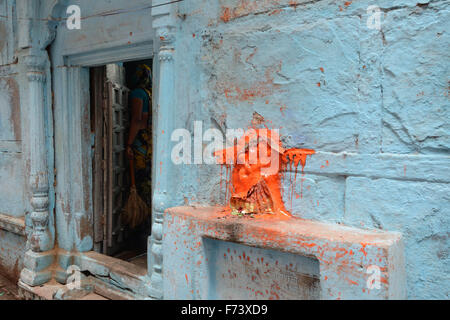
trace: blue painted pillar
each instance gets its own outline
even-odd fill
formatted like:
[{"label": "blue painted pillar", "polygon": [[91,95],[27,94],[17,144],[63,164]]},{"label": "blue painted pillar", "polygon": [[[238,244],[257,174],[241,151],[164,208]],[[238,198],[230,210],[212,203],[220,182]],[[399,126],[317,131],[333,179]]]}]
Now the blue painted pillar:
[{"label": "blue painted pillar", "polygon": [[170,139],[174,115],[174,63],[173,61],[174,49],[172,45],[173,40],[173,36],[167,28],[159,29],[161,44],[160,50],[158,54],[159,64],[159,88],[158,99],[156,109],[157,124],[156,145],[155,151],[156,161],[156,173],[153,200],[153,206],[152,215],[153,219],[152,230],[152,234],[149,245],[151,252],[149,256],[149,266],[148,271],[151,278],[151,287],[150,294],[153,298],[162,299],[163,297],[162,249],[163,233],[163,221],[164,211],[168,208],[172,206],[171,187],[171,175],[173,171],[170,147],[171,143]]},{"label": "blue painted pillar", "polygon": [[28,237],[28,245],[29,249],[26,254],[24,260],[24,268],[21,273],[21,280],[28,285],[35,286],[45,283],[51,279],[52,275],[50,268],[54,259],[54,255],[51,251],[54,246],[54,240],[48,226],[50,218],[49,207],[49,191],[48,170],[46,152],[46,146],[44,114],[44,106],[45,83],[46,79],[45,70],[47,59],[45,51],[41,51],[39,55],[30,55],[25,57],[25,63],[27,67],[27,76],[29,87],[29,106],[30,128],[30,173],[29,182],[32,194],[30,202],[32,207],[31,217],[32,225],[32,229]]},{"label": "blue painted pillar", "polygon": [[173,191],[172,184],[173,167],[171,159],[170,139],[173,128],[173,122],[175,111],[174,71],[175,33],[177,4],[164,4],[165,0],[154,0],[153,3],[152,15],[153,19],[152,23],[157,39],[159,39],[159,50],[156,57],[159,61],[159,76],[158,91],[156,98],[156,121],[155,126],[156,134],[156,138],[154,150],[156,168],[155,173],[152,206],[152,234],[149,239],[148,248],[148,274],[150,277],[150,290],[149,295],[155,299],[163,299],[163,261],[162,248],[164,233],[163,227],[164,211],[168,208],[173,206],[173,198],[171,195]]}]

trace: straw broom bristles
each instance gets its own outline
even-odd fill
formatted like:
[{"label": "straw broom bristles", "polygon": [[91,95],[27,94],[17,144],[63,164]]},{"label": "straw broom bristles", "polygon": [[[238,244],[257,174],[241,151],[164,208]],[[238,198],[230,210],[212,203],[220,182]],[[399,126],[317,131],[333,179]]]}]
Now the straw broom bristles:
[{"label": "straw broom bristles", "polygon": [[150,215],[150,209],[144,201],[139,196],[135,184],[134,169],[134,165],[133,160],[130,160],[130,168],[131,184],[129,198],[122,211],[122,222],[132,228],[134,228],[144,222],[146,218]]},{"label": "straw broom bristles", "polygon": [[145,202],[141,199],[137,193],[136,187],[131,187],[129,196],[128,200],[123,209],[122,214],[122,219],[123,223],[128,224],[132,229],[144,222],[146,218],[149,214],[150,210]]}]

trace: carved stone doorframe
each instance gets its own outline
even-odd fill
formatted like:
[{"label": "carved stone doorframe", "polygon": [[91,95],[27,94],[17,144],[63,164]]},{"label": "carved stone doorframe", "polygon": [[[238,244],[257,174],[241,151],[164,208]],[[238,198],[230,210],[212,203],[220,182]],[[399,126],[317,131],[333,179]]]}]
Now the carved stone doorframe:
[{"label": "carved stone doorframe", "polygon": [[158,59],[159,63],[159,76],[158,89],[156,99],[157,107],[156,118],[156,130],[158,134],[156,141],[156,146],[154,151],[155,157],[154,163],[158,164],[160,168],[159,174],[155,174],[155,181],[153,193],[152,208],[152,233],[149,239],[149,249],[148,274],[150,277],[150,297],[157,299],[163,299],[163,239],[164,233],[163,226],[165,210],[173,206],[174,202],[171,192],[172,188],[171,183],[172,182],[171,175],[174,171],[174,167],[171,158],[171,152],[167,149],[171,142],[170,138],[173,128],[173,124],[176,106],[174,98],[175,94],[174,86],[175,66],[174,62],[176,38],[175,36],[176,24],[175,26],[177,5],[176,3],[170,5],[158,6],[166,0],[157,0],[152,2],[155,7],[152,9],[153,25],[156,36],[159,41]]},{"label": "carved stone doorframe", "polygon": [[[90,160],[90,132],[86,132],[83,122],[89,102],[89,76],[88,67],[126,60],[122,57],[132,56],[133,60],[144,59],[153,56],[156,83],[153,103],[157,110],[154,125],[158,133],[154,149],[155,158],[153,163],[161,164],[159,174],[155,174],[152,214],[152,234],[149,239],[148,254],[148,272],[146,277],[149,281],[148,297],[155,299],[163,299],[162,245],[163,237],[163,212],[174,204],[170,192],[173,168],[168,149],[175,107],[174,102],[174,62],[176,17],[177,3],[163,5],[165,0],[154,0],[152,12],[154,33],[157,41],[152,42],[153,31],[149,30],[149,41],[127,46],[109,48],[101,52],[89,52],[73,55],[52,56],[52,78],[45,77],[45,67],[49,60],[46,51],[41,49],[38,55],[31,55],[26,59],[30,84],[29,91],[32,111],[42,115],[34,120],[32,132],[39,133],[32,137],[31,164],[30,184],[33,194],[31,201],[33,211],[31,218],[33,226],[28,236],[28,241],[35,244],[27,253],[20,280],[28,286],[37,286],[45,283],[53,278],[64,284],[67,279],[66,269],[71,265],[79,263],[80,255],[92,250],[93,244],[92,211],[92,196],[89,182],[92,174],[89,168]],[[46,162],[45,135],[45,121],[43,116],[43,97],[49,93],[44,90],[52,84],[54,96],[54,142],[56,179],[55,196],[55,217],[49,213],[49,170]],[[38,13],[38,6],[30,5],[37,8],[33,16],[60,18],[63,12],[65,0],[55,2]],[[54,24],[51,20],[47,22],[35,22],[46,28],[46,40],[41,42],[47,47],[56,37]],[[57,248],[55,248],[55,234],[52,230],[53,224],[57,231]],[[31,34],[32,25],[27,32]],[[32,0],[25,0],[33,4]]]},{"label": "carved stone doorframe", "polygon": [[26,96],[23,100],[28,101],[26,117],[23,121],[28,124],[27,132],[24,136],[28,138],[24,143],[27,155],[28,179],[28,185],[31,194],[30,199],[31,211],[26,228],[27,239],[26,252],[24,258],[24,267],[21,272],[20,281],[32,286],[40,285],[50,280],[53,274],[52,267],[55,260],[55,253],[54,249],[55,243],[54,217],[51,213],[50,200],[50,193],[52,189],[50,182],[54,180],[49,175],[48,155],[51,154],[47,133],[52,131],[52,126],[46,122],[46,115],[51,109],[48,96],[47,85],[50,81],[49,77],[50,61],[45,47],[53,40],[53,35],[48,25],[34,18],[42,16],[42,9],[39,2],[30,0],[24,0],[17,3],[18,15],[25,18],[23,23],[19,24],[18,29],[19,63],[23,65],[26,76],[24,85],[28,88],[25,92]]}]

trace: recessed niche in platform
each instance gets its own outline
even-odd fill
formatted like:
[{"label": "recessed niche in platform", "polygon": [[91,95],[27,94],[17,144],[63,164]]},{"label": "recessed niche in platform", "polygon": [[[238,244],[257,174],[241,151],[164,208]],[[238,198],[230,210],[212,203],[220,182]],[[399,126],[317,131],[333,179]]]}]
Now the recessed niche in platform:
[{"label": "recessed niche in platform", "polygon": [[205,253],[208,261],[209,283],[209,299],[281,299],[285,300],[292,299],[320,299],[319,263],[317,259],[280,251],[259,248],[223,241],[204,238]]}]

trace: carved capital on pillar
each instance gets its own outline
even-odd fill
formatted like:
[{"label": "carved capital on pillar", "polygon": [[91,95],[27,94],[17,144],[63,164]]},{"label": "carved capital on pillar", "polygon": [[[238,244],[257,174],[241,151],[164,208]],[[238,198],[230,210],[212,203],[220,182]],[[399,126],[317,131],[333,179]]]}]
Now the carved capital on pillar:
[{"label": "carved capital on pillar", "polygon": [[44,82],[46,79],[45,73],[45,68],[47,60],[47,58],[43,51],[41,55],[31,55],[24,57],[24,61],[27,68],[27,76],[29,81],[32,82]]},{"label": "carved capital on pillar", "polygon": [[32,82],[45,82],[46,78],[45,74],[41,73],[28,73],[27,76],[29,81]]},{"label": "carved capital on pillar", "polygon": [[24,57],[24,61],[28,72],[43,72],[45,68],[47,61],[47,57],[45,52],[43,50],[42,54],[38,55],[29,55]]},{"label": "carved capital on pillar", "polygon": [[158,55],[160,61],[172,61],[173,59],[173,50],[163,49],[161,50],[160,51]]},{"label": "carved capital on pillar", "polygon": [[173,28],[169,27],[161,27],[156,30],[156,32],[160,40],[160,44],[158,56],[159,60],[163,62],[165,61],[168,62],[173,60],[174,50],[175,33],[173,32]]},{"label": "carved capital on pillar", "polygon": [[172,27],[161,27],[156,30],[156,32],[158,37],[161,42],[161,46],[172,46],[172,45],[175,40],[175,34]]}]

